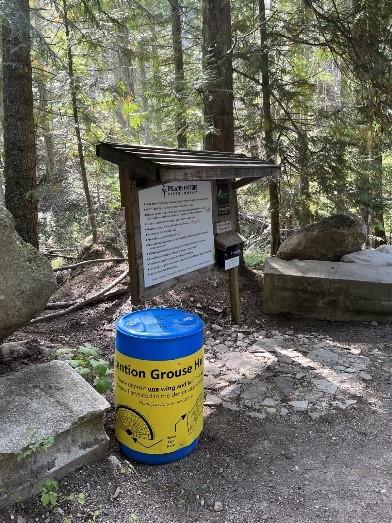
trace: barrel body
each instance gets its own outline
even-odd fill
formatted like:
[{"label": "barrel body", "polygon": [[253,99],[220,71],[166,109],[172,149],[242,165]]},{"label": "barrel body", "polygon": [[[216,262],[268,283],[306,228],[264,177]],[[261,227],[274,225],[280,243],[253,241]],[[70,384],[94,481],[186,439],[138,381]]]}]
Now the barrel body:
[{"label": "barrel body", "polygon": [[203,407],[204,391],[203,387],[204,355],[203,345],[204,325],[202,321],[197,315],[178,309],[147,309],[126,314],[118,320],[116,331],[116,346],[114,368],[114,386],[116,411],[115,430],[121,451],[130,458],[140,462],[152,464],[168,463],[186,456],[197,446],[199,437],[203,427]]}]

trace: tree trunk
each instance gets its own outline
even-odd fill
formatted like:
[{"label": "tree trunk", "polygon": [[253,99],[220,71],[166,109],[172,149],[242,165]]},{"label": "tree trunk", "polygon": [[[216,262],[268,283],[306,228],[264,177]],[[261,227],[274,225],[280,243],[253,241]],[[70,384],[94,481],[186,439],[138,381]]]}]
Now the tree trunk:
[{"label": "tree trunk", "polygon": [[9,0],[2,26],[3,95],[4,119],[4,167],[5,189],[5,204],[14,217],[17,231],[23,240],[38,248],[38,214],[36,192],[36,155],[35,132],[33,113],[32,80],[30,28],[30,13],[28,0]]},{"label": "tree trunk", "polygon": [[[273,132],[273,122],[271,110],[271,92],[269,72],[269,54],[267,44],[267,36],[266,13],[265,4],[264,0],[259,0],[260,43],[261,45],[261,65],[263,108],[264,137],[267,160],[274,160],[275,156],[275,152]],[[280,235],[280,189],[278,179],[270,179],[269,184],[270,212],[271,222],[271,255],[275,255],[281,242]]]},{"label": "tree trunk", "polygon": [[133,58],[132,51],[129,47],[128,42],[128,32],[126,28],[121,25],[118,29],[118,41],[117,45],[118,49],[114,59],[118,61],[119,66],[114,71],[116,81],[122,81],[125,86],[125,91],[122,100],[116,107],[115,112],[120,125],[125,130],[129,130],[129,119],[124,118],[122,105],[123,101],[133,100],[134,103],[136,98],[135,91],[135,83],[133,67]]},{"label": "tree trunk", "polygon": [[39,107],[42,113],[41,123],[45,148],[45,161],[46,167],[45,180],[41,180],[40,185],[42,181],[46,183],[53,183],[55,172],[55,157],[53,135],[52,137],[51,127],[46,114],[48,97],[48,91],[43,81],[39,78],[36,82],[38,88],[39,98]]},{"label": "tree trunk", "polygon": [[149,114],[149,104],[147,98],[145,94],[145,88],[147,80],[146,64],[145,60],[143,56],[141,56],[138,61],[140,82],[140,100],[143,113],[145,117],[141,125],[141,132],[143,141],[145,144],[149,144],[151,134]]},{"label": "tree trunk", "polygon": [[231,45],[232,47],[230,0],[203,0],[203,64],[204,74],[208,79],[203,95],[204,116],[205,124],[208,129],[204,141],[205,149],[234,152],[233,84],[233,77]]},{"label": "tree trunk", "polygon": [[75,133],[77,143],[81,175],[86,201],[88,214],[93,240],[95,244],[98,240],[98,236],[96,218],[93,205],[88,182],[85,160],[81,135],[79,115],[76,92],[77,88],[74,75],[73,57],[70,36],[68,14],[66,0],[63,0],[63,14],[66,39],[68,66],[68,74],[70,87]]},{"label": "tree trunk", "polygon": [[373,134],[371,146],[370,156],[372,160],[374,177],[373,186],[373,201],[371,217],[371,221],[373,230],[373,234],[375,238],[374,245],[376,247],[387,243],[386,238],[384,218],[383,178],[383,166],[382,143],[382,132],[374,132]]},{"label": "tree trunk", "polygon": [[312,220],[312,215],[310,207],[310,203],[311,199],[308,173],[309,153],[307,135],[305,130],[298,137],[300,141],[299,160],[299,164],[301,171],[299,177],[299,206],[297,214],[297,218],[300,226],[302,226],[310,224]]},{"label": "tree trunk", "polygon": [[176,104],[175,125],[178,147],[183,148],[187,148],[187,124],[185,112],[185,103],[184,96],[185,82],[182,38],[181,15],[179,1],[177,0],[169,0],[171,7],[172,39],[174,64],[175,68],[175,80],[174,89],[177,103]]}]

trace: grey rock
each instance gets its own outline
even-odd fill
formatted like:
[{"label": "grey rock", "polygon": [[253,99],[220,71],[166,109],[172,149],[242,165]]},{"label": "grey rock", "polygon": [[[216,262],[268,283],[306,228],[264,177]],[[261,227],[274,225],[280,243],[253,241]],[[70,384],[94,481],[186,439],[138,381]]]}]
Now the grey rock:
[{"label": "grey rock", "polygon": [[223,408],[225,408],[229,410],[235,411],[239,411],[240,409],[240,407],[235,403],[227,401],[223,401],[222,404]]},{"label": "grey rock", "polygon": [[271,364],[276,358],[270,354],[266,353],[257,355],[246,352],[227,352],[224,358],[226,368],[230,370],[237,370],[242,375],[247,377],[250,376],[255,376],[270,366]]},{"label": "grey rock", "polygon": [[297,259],[300,260],[310,260],[339,261],[342,256],[349,253],[360,250],[366,239],[366,231],[365,226],[361,220],[354,216],[345,214],[336,214],[313,224],[304,227],[300,229],[282,243],[279,248],[277,255],[280,259],[289,260]]},{"label": "grey rock", "polygon": [[223,508],[223,503],[219,501],[216,501],[214,505],[214,509],[217,513],[218,512],[222,511],[224,507]]},{"label": "grey rock", "polygon": [[[104,457],[107,452],[109,440],[103,428],[103,414],[111,405],[99,394],[76,372],[65,362],[53,361],[48,363],[27,367],[20,371],[0,377],[0,419],[2,419],[0,445],[0,509],[18,500],[23,500],[38,492],[43,482],[51,478],[59,478],[83,465]],[[41,442],[44,447],[33,450],[33,446]]]},{"label": "grey rock", "polygon": [[267,399],[263,400],[262,405],[266,407],[275,407],[277,403],[273,398],[265,398]]},{"label": "grey rock", "polygon": [[266,386],[264,383],[260,382],[255,382],[245,387],[245,385],[241,394],[241,400],[249,401],[258,400],[261,402],[266,392]]},{"label": "grey rock", "polygon": [[314,361],[327,364],[336,364],[338,361],[338,355],[334,352],[330,350],[322,348],[320,348],[315,350],[311,350],[308,354],[308,358]]},{"label": "grey rock", "polygon": [[269,258],[266,262],[264,272],[263,305],[263,311],[267,313],[280,314],[290,313],[299,316],[328,320],[349,321],[392,320],[392,267],[383,268],[338,262],[333,262],[309,260],[297,260],[287,261],[276,258]]},{"label": "grey rock", "polygon": [[113,455],[109,455],[107,458],[107,460],[111,467],[118,472],[122,470],[123,466],[121,462],[117,456]]},{"label": "grey rock", "polygon": [[378,326],[378,322],[376,321],[371,321],[371,326],[377,327]]},{"label": "grey rock", "polygon": [[240,331],[237,335],[237,340],[240,341],[244,339],[245,338],[245,334],[241,332]]},{"label": "grey rock", "polygon": [[293,400],[295,401],[290,401],[289,404],[293,407],[296,412],[306,412],[308,409],[308,401],[306,400]]},{"label": "grey rock", "polygon": [[294,390],[295,386],[295,382],[292,377],[284,376],[277,376],[272,378],[272,380],[271,380],[283,395],[287,395],[289,394]]},{"label": "grey rock", "polygon": [[0,283],[0,340],[26,324],[36,315],[44,309],[50,297],[56,289],[56,283],[54,274],[49,263],[44,255],[40,253],[31,245],[22,241],[15,230],[15,225],[12,216],[4,206],[0,205],[0,246],[1,260]]},{"label": "grey rock", "polygon": [[280,409],[280,415],[283,417],[287,416],[289,414],[289,410],[286,408],[284,407]]},{"label": "grey rock", "polygon": [[204,404],[206,406],[216,407],[221,405],[222,404],[222,400],[217,396],[212,394],[207,394]]},{"label": "grey rock", "polygon": [[280,354],[276,356],[278,357],[277,358],[280,363],[289,364],[293,363],[294,362],[293,358],[286,354]]},{"label": "grey rock", "polygon": [[272,407],[267,407],[266,409],[265,407],[265,412],[270,415],[276,415],[277,411],[277,409]]},{"label": "grey rock", "polygon": [[213,389],[216,383],[216,379],[211,375],[206,375],[204,378],[204,387],[207,389]]},{"label": "grey rock", "polygon": [[219,332],[223,330],[223,326],[222,328],[221,326],[216,324],[212,324],[211,327],[211,329],[217,332]]},{"label": "grey rock", "polygon": [[329,394],[333,394],[335,393],[337,389],[337,385],[334,383],[326,379],[313,379],[312,381],[316,388],[320,391]]},{"label": "grey rock", "polygon": [[10,362],[18,360],[27,357],[31,353],[33,345],[35,351],[41,353],[45,351],[46,349],[40,346],[37,351],[36,344],[28,342],[5,342],[0,345],[0,363]]},{"label": "grey rock", "polygon": [[229,349],[227,345],[222,343],[220,343],[214,346],[214,350],[219,353],[223,353],[228,351]]},{"label": "grey rock", "polygon": [[231,385],[224,389],[220,394],[221,398],[225,400],[229,400],[238,398],[240,396],[241,392],[241,386],[237,384],[235,385]]},{"label": "grey rock", "polygon": [[370,381],[372,380],[372,376],[369,374],[364,372],[360,372],[359,374],[360,378],[361,378],[366,381]]},{"label": "grey rock", "polygon": [[206,360],[205,362],[204,371],[207,376],[211,376],[214,377],[219,376],[220,372],[220,367],[216,363]]},{"label": "grey rock", "polygon": [[275,338],[264,338],[259,340],[247,349],[252,353],[273,352],[279,352],[280,350],[285,348],[284,341],[283,339],[276,340]]},{"label": "grey rock", "polygon": [[216,391],[220,391],[228,387],[229,386],[229,382],[222,379],[219,379],[215,381],[213,388]]},{"label": "grey rock", "polygon": [[253,418],[260,420],[264,420],[266,416],[266,413],[264,412],[257,412],[249,411],[251,412],[246,412],[247,416]]}]

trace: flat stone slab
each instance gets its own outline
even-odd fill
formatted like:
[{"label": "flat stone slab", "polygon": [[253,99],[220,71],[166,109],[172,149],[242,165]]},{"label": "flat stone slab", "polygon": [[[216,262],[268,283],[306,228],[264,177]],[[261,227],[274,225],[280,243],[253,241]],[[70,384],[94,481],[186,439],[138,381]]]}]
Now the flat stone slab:
[{"label": "flat stone slab", "polygon": [[24,499],[37,493],[45,481],[52,478],[59,478],[82,465],[92,462],[105,456],[109,441],[103,427],[103,415],[110,406],[108,402],[75,371],[67,363],[60,361],[53,361],[48,363],[31,366],[17,372],[0,377],[0,508]]},{"label": "flat stone slab", "polygon": [[267,313],[290,313],[296,315],[321,319],[347,321],[392,320],[392,267],[376,267],[365,265],[313,260],[295,260],[287,261],[275,258],[270,258],[266,261],[264,273],[263,311]]}]

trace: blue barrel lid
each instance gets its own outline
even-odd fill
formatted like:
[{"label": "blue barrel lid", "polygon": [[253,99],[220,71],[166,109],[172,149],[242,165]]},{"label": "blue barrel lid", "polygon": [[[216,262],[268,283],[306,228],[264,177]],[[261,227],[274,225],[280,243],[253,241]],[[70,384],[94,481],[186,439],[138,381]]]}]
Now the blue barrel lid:
[{"label": "blue barrel lid", "polygon": [[170,360],[188,356],[201,348],[204,341],[204,323],[197,315],[180,309],[160,308],[152,308],[124,314],[116,323],[116,350],[126,356],[147,360]]},{"label": "blue barrel lid", "polygon": [[203,330],[204,325],[202,320],[197,315],[181,309],[161,308],[152,308],[132,312],[126,314],[119,319],[117,323],[117,330],[129,337],[147,340],[166,340],[176,338],[182,338],[195,335]]}]

